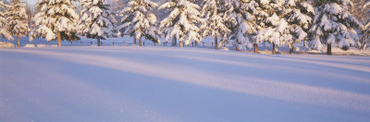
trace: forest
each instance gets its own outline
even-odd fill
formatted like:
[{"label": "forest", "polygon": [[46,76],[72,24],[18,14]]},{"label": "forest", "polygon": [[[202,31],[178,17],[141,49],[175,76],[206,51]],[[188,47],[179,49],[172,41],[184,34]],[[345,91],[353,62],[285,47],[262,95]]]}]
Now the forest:
[{"label": "forest", "polygon": [[135,45],[142,46],[144,38],[158,44],[170,42],[174,46],[182,47],[194,43],[201,43],[204,38],[210,37],[214,38],[214,48],[218,49],[227,44],[232,44],[237,51],[241,50],[252,49],[257,53],[259,44],[267,43],[272,45],[272,55],[276,51],[275,46],[282,47],[289,47],[289,52],[293,53],[294,43],[301,43],[310,50],[327,50],[327,54],[331,55],[331,47],[337,47],[347,51],[350,47],[361,49],[367,49],[369,40],[369,12],[370,0],[361,0],[357,1],[345,0],[235,0],[167,0],[161,1],[139,0],[114,0],[110,1],[104,0],[38,0],[34,8],[30,5],[21,0],[0,1],[0,35],[9,40],[16,40],[19,46],[19,37],[29,37],[30,41],[36,38],[43,38],[49,41],[57,41],[60,47],[62,40],[69,41],[80,40],[80,36],[96,40],[99,47],[102,40],[130,35]]}]

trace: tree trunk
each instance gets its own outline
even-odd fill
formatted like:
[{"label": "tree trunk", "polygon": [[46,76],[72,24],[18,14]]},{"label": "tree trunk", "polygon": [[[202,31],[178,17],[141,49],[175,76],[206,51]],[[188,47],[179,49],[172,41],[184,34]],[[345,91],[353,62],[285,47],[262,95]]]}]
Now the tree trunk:
[{"label": "tree trunk", "polygon": [[177,45],[177,41],[176,37],[173,37],[172,40],[172,46],[176,46]]},{"label": "tree trunk", "polygon": [[134,36],[134,45],[136,45],[136,38]]},{"label": "tree trunk", "polygon": [[294,48],[293,43],[290,43],[290,52],[288,53],[293,54],[293,50]]},{"label": "tree trunk", "polygon": [[215,49],[218,49],[218,38],[216,34],[215,39]]},{"label": "tree trunk", "polygon": [[59,31],[57,34],[58,38],[57,36],[58,39],[57,40],[57,46],[60,47],[61,47],[61,35]]},{"label": "tree trunk", "polygon": [[240,46],[236,45],[236,51],[240,51],[239,47]]},{"label": "tree trunk", "polygon": [[139,46],[142,46],[142,40],[140,36],[139,41]]},{"label": "tree trunk", "polygon": [[306,39],[304,39],[303,46],[306,47]]},{"label": "tree trunk", "polygon": [[181,41],[179,41],[179,46],[182,47],[183,47],[183,42]]},{"label": "tree trunk", "polygon": [[275,43],[273,41],[272,45],[273,44],[272,54],[275,54]]},{"label": "tree trunk", "polygon": [[256,43],[254,43],[254,53],[258,53],[258,44]]},{"label": "tree trunk", "polygon": [[331,55],[331,44],[327,44],[327,55]]},{"label": "tree trunk", "polygon": [[18,33],[16,36],[17,40],[17,47],[21,47],[19,37]]},{"label": "tree trunk", "polygon": [[101,46],[100,37],[99,35],[97,38],[97,46]]}]

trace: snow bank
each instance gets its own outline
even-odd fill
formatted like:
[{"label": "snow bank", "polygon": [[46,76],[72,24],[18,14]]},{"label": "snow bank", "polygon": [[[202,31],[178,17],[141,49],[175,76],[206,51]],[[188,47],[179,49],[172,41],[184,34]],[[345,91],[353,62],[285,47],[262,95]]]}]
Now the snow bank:
[{"label": "snow bank", "polygon": [[0,121],[158,121],[162,122],[171,121],[316,121],[365,121],[370,120],[370,65],[370,56],[337,56],[315,55],[264,55],[240,52],[192,48],[152,47],[88,47],[65,47],[58,48],[34,48],[0,49],[0,62]]},{"label": "snow bank", "polygon": [[13,48],[16,46],[12,43],[8,42],[0,42],[0,48]]},{"label": "snow bank", "polygon": [[51,45],[41,44],[37,44],[38,49],[39,48],[52,47],[57,47],[57,45]]},{"label": "snow bank", "polygon": [[22,47],[29,48],[33,48],[37,46],[34,44],[27,44],[24,46]]}]

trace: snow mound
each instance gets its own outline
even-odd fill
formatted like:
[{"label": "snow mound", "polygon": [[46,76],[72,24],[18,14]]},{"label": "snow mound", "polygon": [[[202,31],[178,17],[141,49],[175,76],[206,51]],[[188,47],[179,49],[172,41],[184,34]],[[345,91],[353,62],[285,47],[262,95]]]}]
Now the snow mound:
[{"label": "snow mound", "polygon": [[34,44],[27,44],[24,46],[22,47],[29,48],[33,48],[37,46]]},{"label": "snow mound", "polygon": [[40,48],[45,47],[51,47],[51,45],[42,44],[38,44],[37,47],[42,47]]},{"label": "snow mound", "polygon": [[237,121],[312,121],[316,122],[337,121],[370,121],[370,56],[286,55],[264,55],[211,49],[191,48],[145,47],[117,47],[113,46],[91,47],[65,46],[61,48],[34,48],[0,49],[0,121],[118,121],[153,121],[166,122],[171,121],[190,122]]},{"label": "snow mound", "polygon": [[8,42],[0,42],[0,48],[13,48],[16,46],[12,43]]}]

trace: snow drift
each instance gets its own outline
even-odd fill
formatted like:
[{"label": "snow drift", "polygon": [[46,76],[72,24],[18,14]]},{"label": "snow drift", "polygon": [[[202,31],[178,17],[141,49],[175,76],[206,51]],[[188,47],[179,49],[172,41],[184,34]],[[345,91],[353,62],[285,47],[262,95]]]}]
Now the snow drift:
[{"label": "snow drift", "polygon": [[204,49],[156,47],[46,47],[44,48],[36,48],[0,49],[0,121],[364,121],[369,120],[370,108],[370,57],[352,56],[297,55],[265,55]]}]

